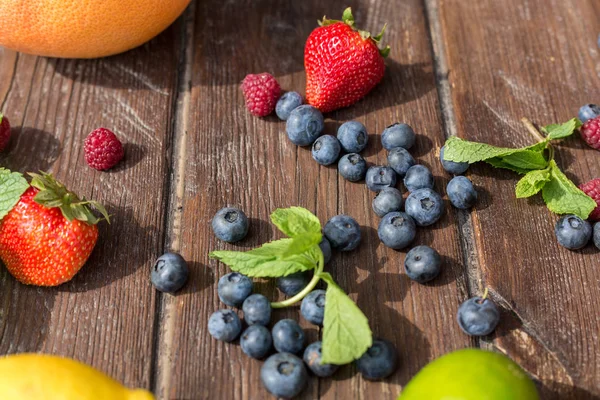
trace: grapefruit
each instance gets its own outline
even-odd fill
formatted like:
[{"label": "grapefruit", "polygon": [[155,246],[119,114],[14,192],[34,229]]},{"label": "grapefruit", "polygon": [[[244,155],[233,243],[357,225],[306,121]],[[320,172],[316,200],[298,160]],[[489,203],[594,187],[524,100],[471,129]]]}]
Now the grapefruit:
[{"label": "grapefruit", "polygon": [[46,56],[68,58],[95,58],[120,53],[138,46],[152,38],[168,27],[184,10],[191,0],[0,0],[0,45],[25,53]]}]

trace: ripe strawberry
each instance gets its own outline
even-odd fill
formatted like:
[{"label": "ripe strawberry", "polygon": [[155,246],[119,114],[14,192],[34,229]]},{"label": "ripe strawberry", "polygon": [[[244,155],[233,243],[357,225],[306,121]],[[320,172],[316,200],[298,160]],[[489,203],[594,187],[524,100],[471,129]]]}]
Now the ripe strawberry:
[{"label": "ripe strawberry", "polygon": [[385,68],[384,59],[389,53],[389,46],[379,50],[378,45],[385,30],[385,26],[379,35],[373,36],[368,32],[356,30],[354,26],[354,19],[349,7],[343,13],[342,21],[329,20],[324,17],[320,27],[315,29],[309,36],[306,43],[304,57],[307,79],[306,94],[307,102],[323,112],[328,112],[354,104],[375,87],[383,79]]},{"label": "ripe strawberry", "polygon": [[98,236],[97,224],[101,219],[95,216],[86,205],[91,204],[102,213],[108,221],[108,216],[105,209],[97,203],[79,199],[76,195],[70,192],[50,175],[42,173],[42,175],[32,174],[31,186],[23,193],[15,206],[0,221],[0,258],[14,277],[22,283],[40,286],[55,286],[71,280],[88,259],[96,243]]},{"label": "ripe strawberry", "polygon": [[10,137],[10,124],[8,118],[6,118],[1,112],[0,115],[0,151],[4,150],[8,144]]}]

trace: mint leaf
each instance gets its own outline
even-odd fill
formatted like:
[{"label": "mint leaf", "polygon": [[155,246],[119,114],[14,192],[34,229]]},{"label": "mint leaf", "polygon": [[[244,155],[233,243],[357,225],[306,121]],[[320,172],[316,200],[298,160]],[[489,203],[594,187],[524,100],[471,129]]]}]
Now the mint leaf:
[{"label": "mint leaf", "polygon": [[519,168],[503,161],[502,158],[493,158],[485,161],[487,163],[497,168],[501,168],[510,170],[520,174],[527,174],[531,170]]},{"label": "mint leaf", "polygon": [[340,365],[347,364],[361,357],[372,344],[372,334],[366,317],[358,307],[334,281],[330,274],[321,272],[320,276],[327,284],[324,319],[322,357],[322,363],[326,363]]},{"label": "mint leaf", "polygon": [[516,198],[523,198],[530,197],[538,193],[550,179],[550,172],[547,168],[543,170],[537,170],[528,172],[516,185]]},{"label": "mint leaf", "polygon": [[497,158],[503,163],[520,170],[528,170],[542,169],[547,167],[548,162],[541,151],[536,152],[529,150],[520,150],[513,153]]},{"label": "mint leaf", "polygon": [[296,254],[300,254],[305,252],[314,246],[319,244],[322,239],[322,235],[319,231],[319,233],[308,233],[298,236],[294,237],[292,241],[288,247],[283,254],[283,257],[288,257]]},{"label": "mint leaf", "polygon": [[321,225],[319,219],[309,211],[300,207],[291,207],[284,209],[276,209],[271,215],[271,220],[286,236],[293,237],[309,233],[321,233]]},{"label": "mint leaf", "polygon": [[468,141],[455,137],[451,137],[445,142],[444,159],[447,160],[457,162],[464,162],[473,163],[487,160],[493,158],[506,156],[525,149],[517,149],[496,147],[482,143]]},{"label": "mint leaf", "polygon": [[4,168],[0,168],[0,220],[3,219],[18,202],[23,193],[29,188],[29,184],[22,174],[16,172],[12,172],[9,170]]},{"label": "mint leaf", "polygon": [[549,140],[553,140],[560,139],[570,136],[577,129],[582,125],[580,119],[574,118],[562,124],[553,124],[543,127],[542,130],[546,133]]},{"label": "mint leaf", "polygon": [[550,163],[550,179],[542,189],[542,193],[544,200],[551,211],[557,214],[574,214],[585,220],[597,205],[595,201],[583,192],[569,180],[559,168],[553,159]]}]

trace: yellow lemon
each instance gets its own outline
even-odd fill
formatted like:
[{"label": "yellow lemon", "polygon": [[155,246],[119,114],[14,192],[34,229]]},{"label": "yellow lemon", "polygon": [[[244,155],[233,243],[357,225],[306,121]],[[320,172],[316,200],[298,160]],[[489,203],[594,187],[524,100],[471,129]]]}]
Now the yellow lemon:
[{"label": "yellow lemon", "polygon": [[19,354],[0,358],[0,400],[22,400],[26,399],[41,400],[154,400],[154,396],[146,390],[130,390],[124,387],[116,381],[100,372],[82,363],[69,359],[55,356],[34,354]]}]

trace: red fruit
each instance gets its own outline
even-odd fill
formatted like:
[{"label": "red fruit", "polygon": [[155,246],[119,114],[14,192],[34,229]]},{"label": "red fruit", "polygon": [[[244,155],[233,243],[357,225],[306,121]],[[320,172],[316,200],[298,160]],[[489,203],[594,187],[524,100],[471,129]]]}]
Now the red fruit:
[{"label": "red fruit", "polygon": [[98,128],[89,134],[85,141],[84,145],[85,159],[89,166],[97,170],[106,170],[111,168],[117,164],[124,156],[124,150],[122,144],[113,132],[104,128]]},{"label": "red fruit", "polygon": [[246,76],[242,82],[241,86],[245,99],[247,109],[254,115],[260,117],[266,116],[272,113],[281,94],[281,89],[279,84],[273,76],[268,73],[263,73],[259,74],[250,74]]},{"label": "red fruit", "polygon": [[595,221],[600,221],[600,178],[596,178],[580,186],[580,189],[589,196],[597,202],[597,206],[592,212],[589,217],[590,220]]},{"label": "red fruit", "polygon": [[600,150],[600,116],[589,120],[584,123],[580,129],[580,133],[584,141],[591,147],[597,150]]},{"label": "red fruit", "polygon": [[312,31],[306,42],[304,57],[307,79],[306,94],[307,102],[325,113],[354,104],[368,93],[380,82],[384,75],[385,69],[384,58],[389,54],[389,46],[382,50],[377,47],[382,38],[385,28],[376,36],[372,36],[367,32],[355,30],[354,21],[350,7],[343,12],[342,21],[328,20],[324,18],[319,27]]},{"label": "red fruit", "polygon": [[[90,202],[82,201],[47,174],[31,174],[33,178],[30,186],[20,198],[18,202],[0,222],[0,257],[11,274],[21,283],[39,286],[55,286],[68,281],[80,270],[92,252],[98,237],[98,230],[96,224],[100,219],[93,215],[87,206]],[[91,202],[108,219],[105,209],[95,202]]]},{"label": "red fruit", "polygon": [[4,117],[2,113],[0,113],[0,151],[4,150],[8,144],[10,137],[10,124],[8,118]]}]

